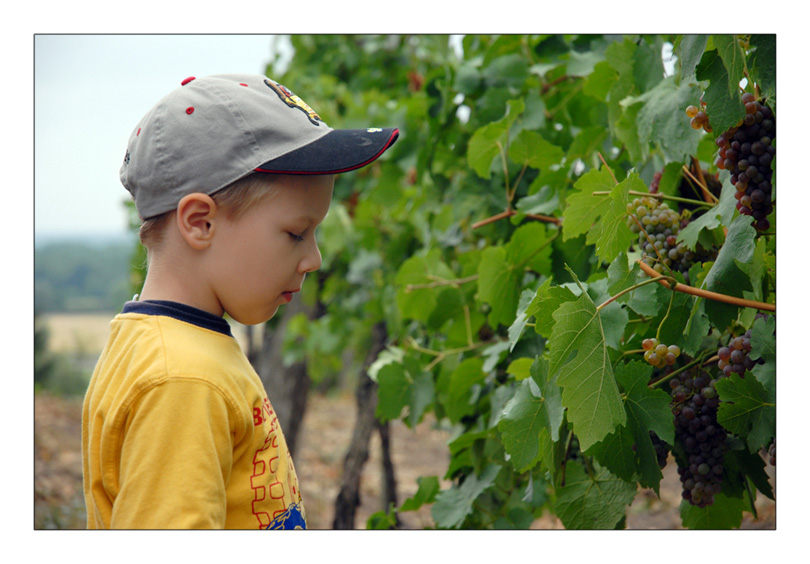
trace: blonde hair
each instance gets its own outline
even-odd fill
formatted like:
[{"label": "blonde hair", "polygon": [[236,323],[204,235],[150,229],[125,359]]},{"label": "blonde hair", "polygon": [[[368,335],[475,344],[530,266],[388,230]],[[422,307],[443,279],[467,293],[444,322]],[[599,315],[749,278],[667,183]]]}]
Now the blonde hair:
[{"label": "blonde hair", "polygon": [[[254,172],[234,182],[211,195],[218,208],[222,212],[230,219],[237,219],[260,200],[274,192],[273,187],[274,182],[278,175],[266,173],[258,173]],[[173,210],[145,220],[139,228],[139,238],[143,246],[148,250],[153,250],[160,244],[163,239],[166,227],[177,212]]]}]

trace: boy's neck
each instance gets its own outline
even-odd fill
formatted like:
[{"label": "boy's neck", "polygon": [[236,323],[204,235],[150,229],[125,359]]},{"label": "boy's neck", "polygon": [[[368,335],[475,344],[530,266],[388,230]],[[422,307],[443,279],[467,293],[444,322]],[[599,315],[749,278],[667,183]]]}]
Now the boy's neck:
[{"label": "boy's neck", "polygon": [[[205,286],[201,287],[194,274],[195,270],[183,261],[174,261],[169,265],[158,257],[152,257],[149,261],[148,269],[142,290],[138,297],[139,301],[150,300],[159,300],[175,302],[186,305],[220,316],[224,315],[224,311],[218,301],[205,291]],[[189,283],[194,280],[194,284]]]}]

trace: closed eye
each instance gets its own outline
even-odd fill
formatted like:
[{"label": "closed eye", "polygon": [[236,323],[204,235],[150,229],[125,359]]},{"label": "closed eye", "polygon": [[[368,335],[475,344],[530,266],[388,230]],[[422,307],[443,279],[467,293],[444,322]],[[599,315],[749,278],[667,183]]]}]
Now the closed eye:
[{"label": "closed eye", "polygon": [[292,232],[288,232],[289,237],[294,241],[297,242],[303,242],[304,238],[303,234],[299,235]]}]

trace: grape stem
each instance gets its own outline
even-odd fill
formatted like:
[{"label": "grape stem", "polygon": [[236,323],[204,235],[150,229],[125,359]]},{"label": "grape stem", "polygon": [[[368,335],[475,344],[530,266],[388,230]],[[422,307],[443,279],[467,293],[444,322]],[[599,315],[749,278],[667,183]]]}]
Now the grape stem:
[{"label": "grape stem", "polygon": [[[662,277],[653,269],[639,260],[637,262],[642,270],[648,275],[654,277],[654,279],[669,289],[725,303],[742,307],[749,307],[772,312],[776,311],[775,305],[736,297],[709,291],[679,283],[670,277]],[[668,280],[661,279],[668,278]]]},{"label": "grape stem", "polygon": [[[475,223],[471,226],[473,230],[489,224],[518,214],[518,212],[510,208],[505,210],[504,212],[499,213]],[[533,214],[525,214],[525,217],[534,220],[560,225],[563,221],[552,216]]]},{"label": "grape stem", "polygon": [[647,284],[659,281],[664,278],[666,278],[675,281],[671,277],[659,275],[656,273],[654,278],[648,279],[633,285],[625,289],[613,296],[608,299],[600,305],[596,307],[596,310],[599,311],[603,309],[608,305],[623,295],[641,287]]}]

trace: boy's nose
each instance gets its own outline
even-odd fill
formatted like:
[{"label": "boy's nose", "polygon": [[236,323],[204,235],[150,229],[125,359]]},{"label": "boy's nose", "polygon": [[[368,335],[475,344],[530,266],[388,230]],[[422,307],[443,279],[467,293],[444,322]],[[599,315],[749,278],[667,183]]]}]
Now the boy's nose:
[{"label": "boy's nose", "polygon": [[322,264],[322,257],[317,243],[315,242],[305,256],[299,265],[299,270],[303,273],[312,272],[318,270]]}]

